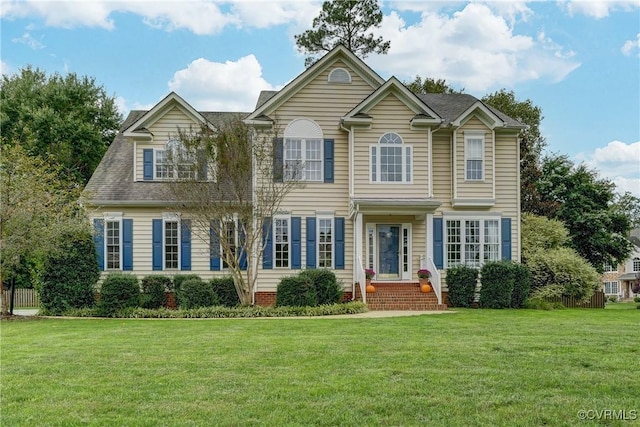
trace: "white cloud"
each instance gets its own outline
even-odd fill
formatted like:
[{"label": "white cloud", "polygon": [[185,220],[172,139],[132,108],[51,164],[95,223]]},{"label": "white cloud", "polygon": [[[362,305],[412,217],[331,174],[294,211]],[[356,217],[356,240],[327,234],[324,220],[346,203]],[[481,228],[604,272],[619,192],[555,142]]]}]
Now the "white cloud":
[{"label": "white cloud", "polygon": [[570,15],[583,14],[598,19],[606,18],[612,11],[631,11],[640,8],[640,3],[636,0],[604,0],[600,1],[588,0],[572,0],[567,2],[557,2],[560,6],[568,11]]},{"label": "white cloud", "polygon": [[51,27],[72,28],[84,26],[89,27],[99,27],[107,29],[114,29],[114,22],[108,16],[116,9],[115,6],[122,3],[115,3],[87,1],[72,1],[68,2],[60,1],[22,1],[14,0],[3,2],[0,14],[1,18],[17,18],[32,17],[36,16],[44,18],[46,25]]},{"label": "white cloud", "polygon": [[621,52],[626,56],[631,56],[631,55],[634,50],[638,50],[638,54],[640,55],[640,34],[639,32],[636,36],[636,40],[628,40],[626,41],[621,49]]},{"label": "white cloud", "polygon": [[[368,62],[376,69],[411,81],[415,75],[444,78],[450,83],[471,91],[485,92],[489,89],[512,86],[523,81],[545,79],[555,82],[562,80],[581,64],[572,59],[573,52],[565,50],[544,34],[536,39],[514,33],[514,27],[501,15],[504,11],[495,11],[489,6],[479,3],[471,3],[449,16],[441,13],[423,12],[420,23],[408,26],[396,11],[385,17],[379,34],[391,41],[391,49],[386,56],[372,56]],[[520,7],[513,7],[508,14],[509,19],[521,16],[526,17],[531,12]]]},{"label": "white cloud", "polygon": [[611,141],[604,147],[600,147],[596,149],[591,153],[581,153],[576,156],[576,160],[583,162],[588,166],[599,171],[601,177],[610,179],[616,184],[618,192],[623,193],[626,191],[632,192],[635,196],[640,197],[640,141],[629,144],[619,141]]},{"label": "white cloud", "polygon": [[35,50],[43,49],[46,46],[38,40],[33,37],[29,32],[25,32],[21,37],[11,39],[13,43],[21,43],[26,45],[32,49]]},{"label": "white cloud", "polygon": [[198,110],[215,111],[252,111],[261,90],[274,90],[279,89],[270,85],[262,76],[262,68],[255,56],[251,54],[235,61],[228,61],[224,63],[214,62],[201,58],[194,60],[184,69],[177,71],[168,85],[170,90],[174,91],[184,98]]},{"label": "white cloud", "polygon": [[0,60],[0,75],[8,75],[12,73],[12,68],[4,61]]}]

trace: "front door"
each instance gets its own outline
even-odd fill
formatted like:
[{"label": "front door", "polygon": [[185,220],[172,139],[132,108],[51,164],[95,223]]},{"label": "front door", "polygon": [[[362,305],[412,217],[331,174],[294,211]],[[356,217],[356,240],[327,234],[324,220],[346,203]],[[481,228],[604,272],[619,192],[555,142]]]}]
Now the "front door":
[{"label": "front door", "polygon": [[401,225],[378,224],[377,226],[378,248],[378,271],[377,275],[379,279],[396,279],[400,278],[400,245]]}]

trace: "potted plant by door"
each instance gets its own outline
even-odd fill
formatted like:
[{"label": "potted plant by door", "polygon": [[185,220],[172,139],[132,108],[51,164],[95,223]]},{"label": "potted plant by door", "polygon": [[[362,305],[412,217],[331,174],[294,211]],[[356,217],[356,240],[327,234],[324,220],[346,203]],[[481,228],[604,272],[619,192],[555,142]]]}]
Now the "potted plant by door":
[{"label": "potted plant by door", "polygon": [[427,293],[431,292],[432,288],[430,281],[431,273],[428,269],[420,269],[417,273],[419,279],[421,292],[426,293]]},{"label": "potted plant by door", "polygon": [[369,293],[373,293],[375,292],[375,288],[371,283],[372,278],[376,275],[373,269],[367,269],[365,270],[366,284],[366,292]]}]

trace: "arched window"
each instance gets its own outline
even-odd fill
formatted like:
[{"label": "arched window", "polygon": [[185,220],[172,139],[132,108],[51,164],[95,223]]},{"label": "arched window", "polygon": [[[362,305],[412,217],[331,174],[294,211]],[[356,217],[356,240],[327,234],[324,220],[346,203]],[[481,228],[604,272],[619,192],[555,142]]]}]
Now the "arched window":
[{"label": "arched window", "polygon": [[328,82],[333,83],[339,83],[346,84],[351,83],[351,75],[346,69],[342,68],[335,68],[329,73],[328,78]]},{"label": "arched window", "polygon": [[370,149],[371,181],[385,183],[397,182],[402,183],[412,183],[412,146],[404,143],[402,137],[398,134],[394,132],[389,132],[382,135],[377,144],[371,144]]},{"label": "arched window", "polygon": [[284,179],[288,180],[323,181],[323,135],[322,130],[318,124],[312,120],[302,118],[293,120],[286,128],[284,134],[283,160],[284,170]]}]

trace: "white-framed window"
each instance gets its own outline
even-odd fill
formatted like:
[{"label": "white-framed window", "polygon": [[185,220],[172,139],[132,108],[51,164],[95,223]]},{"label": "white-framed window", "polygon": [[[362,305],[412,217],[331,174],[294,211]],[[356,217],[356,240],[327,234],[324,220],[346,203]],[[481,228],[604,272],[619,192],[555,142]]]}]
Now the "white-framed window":
[{"label": "white-framed window", "polygon": [[619,283],[616,281],[605,281],[604,284],[604,293],[610,295],[617,295],[619,291]]},{"label": "white-framed window", "polygon": [[378,143],[370,145],[370,174],[371,182],[378,183],[412,183],[412,146],[404,143],[400,135],[394,132],[388,132],[381,136]]},{"label": "white-framed window", "polygon": [[[223,238],[225,239],[227,247],[229,248],[231,258],[236,258],[237,250],[239,242],[239,234],[237,218],[230,218],[222,222],[222,230],[224,231]],[[225,269],[229,267],[227,261],[226,262],[227,257],[225,256],[224,249],[221,243],[220,252],[222,260],[222,268]]]},{"label": "white-framed window", "polygon": [[618,270],[611,265],[612,264],[607,263],[605,263],[604,266],[604,272],[615,272]]},{"label": "white-framed window", "polygon": [[481,267],[485,262],[496,261],[500,260],[500,220],[492,218],[488,219],[477,218],[454,218],[446,220],[446,254],[447,268],[453,267],[461,264],[477,268]]},{"label": "white-framed window", "polygon": [[180,253],[179,255],[180,247],[180,225],[178,217],[165,217],[163,220],[163,249],[164,269],[170,270],[171,269],[178,269],[179,267]]},{"label": "white-framed window", "polygon": [[318,246],[317,249],[317,255],[318,257],[317,264],[319,268],[333,268],[334,252],[334,222],[333,217],[317,217],[317,236],[316,241]]},{"label": "white-framed window", "polygon": [[636,257],[633,260],[633,266],[632,264],[633,272],[640,272],[640,258]]},{"label": "white-framed window", "polygon": [[484,179],[484,134],[480,132],[465,132],[465,179],[471,181],[480,181]]},{"label": "white-framed window", "polygon": [[104,234],[105,262],[105,266],[107,270],[122,270],[122,244],[123,232],[122,215],[119,213],[108,213],[104,215],[104,225],[105,223]]},{"label": "white-framed window", "polygon": [[170,179],[194,179],[196,176],[196,156],[185,148],[183,144],[177,139],[173,138],[168,141],[163,149],[154,149],[154,175],[155,179],[163,180]]},{"label": "white-framed window", "polygon": [[284,176],[284,180],[298,180],[319,182],[323,180],[323,166],[322,162],[323,156],[323,140],[319,138],[285,138],[283,150]]},{"label": "white-framed window", "polygon": [[273,240],[274,268],[289,268],[290,262],[290,217],[275,217],[273,221]]}]

